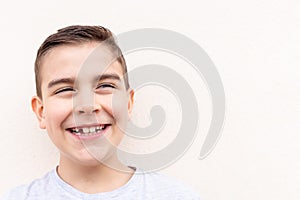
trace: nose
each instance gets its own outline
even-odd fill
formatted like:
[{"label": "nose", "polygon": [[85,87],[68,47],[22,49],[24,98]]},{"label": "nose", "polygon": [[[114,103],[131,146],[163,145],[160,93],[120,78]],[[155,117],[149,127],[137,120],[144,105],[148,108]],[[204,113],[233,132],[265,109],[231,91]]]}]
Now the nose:
[{"label": "nose", "polygon": [[101,108],[100,109],[100,105],[79,105],[74,108],[74,112],[77,114],[93,114],[99,112]]}]

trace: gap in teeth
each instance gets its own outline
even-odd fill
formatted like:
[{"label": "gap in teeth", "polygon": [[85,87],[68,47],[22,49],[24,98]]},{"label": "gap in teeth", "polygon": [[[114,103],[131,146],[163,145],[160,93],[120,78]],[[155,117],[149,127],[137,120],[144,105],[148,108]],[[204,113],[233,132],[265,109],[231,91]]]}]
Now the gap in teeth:
[{"label": "gap in teeth", "polygon": [[99,125],[101,126],[91,127],[78,128],[74,128],[73,127],[72,132],[76,134],[74,135],[82,135],[80,134],[87,135],[91,135],[104,129],[105,127],[105,125]]}]

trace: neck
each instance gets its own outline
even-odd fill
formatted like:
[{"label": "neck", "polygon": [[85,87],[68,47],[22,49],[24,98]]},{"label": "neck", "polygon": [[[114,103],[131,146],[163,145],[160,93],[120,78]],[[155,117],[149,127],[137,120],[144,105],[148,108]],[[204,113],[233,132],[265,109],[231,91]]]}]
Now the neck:
[{"label": "neck", "polygon": [[[57,172],[61,179],[62,179],[67,183],[78,190],[82,192],[91,194],[111,191],[116,189],[124,185],[129,181],[133,174],[134,170],[124,165],[117,159],[112,159],[109,163],[113,165],[106,165],[99,162],[88,165],[84,165],[77,162],[69,159],[61,155],[59,165],[57,169]],[[110,166],[114,166],[114,168],[108,167]]]}]

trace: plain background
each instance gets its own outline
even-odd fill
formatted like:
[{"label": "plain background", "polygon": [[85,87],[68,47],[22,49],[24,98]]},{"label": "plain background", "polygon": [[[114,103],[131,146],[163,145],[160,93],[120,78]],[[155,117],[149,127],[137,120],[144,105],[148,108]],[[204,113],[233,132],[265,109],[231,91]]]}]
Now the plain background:
[{"label": "plain background", "polygon": [[[57,151],[49,140],[46,133],[38,128],[37,122],[30,108],[30,98],[35,93],[34,84],[33,64],[38,47],[48,35],[65,26],[76,24],[101,25],[108,27],[116,34],[140,28],[164,28],[179,32],[194,40],[206,51],[217,67],[224,84],[226,96],[226,120],[222,136],[213,152],[205,160],[199,160],[198,156],[209,124],[210,110],[209,97],[204,84],[200,80],[195,92],[199,98],[200,125],[198,135],[191,147],[182,158],[161,171],[185,182],[195,189],[204,200],[224,199],[229,200],[248,200],[283,199],[296,200],[300,199],[300,161],[299,157],[300,147],[300,102],[300,54],[300,3],[296,0],[253,0],[243,1],[239,0],[183,1],[91,1],[38,1],[37,0],[2,2],[0,7],[1,41],[1,77],[0,81],[1,103],[1,129],[0,152],[1,161],[0,180],[0,194],[17,185],[28,182],[35,178],[40,177],[57,164]],[[136,65],[147,60],[140,56],[134,56],[140,58],[130,61]],[[192,82],[195,77],[188,70],[184,70]],[[154,61],[148,57],[149,62]]]}]

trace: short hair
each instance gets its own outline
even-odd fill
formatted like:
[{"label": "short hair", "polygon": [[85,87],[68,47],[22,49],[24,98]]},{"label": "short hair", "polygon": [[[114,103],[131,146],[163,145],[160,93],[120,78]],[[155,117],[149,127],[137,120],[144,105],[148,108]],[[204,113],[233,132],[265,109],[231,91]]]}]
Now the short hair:
[{"label": "short hair", "polygon": [[126,63],[121,50],[114,39],[113,34],[109,29],[101,26],[93,26],[73,25],[60,29],[55,33],[49,36],[41,45],[38,50],[34,66],[35,76],[36,89],[36,93],[38,97],[42,98],[41,85],[41,77],[40,72],[43,59],[51,49],[63,45],[77,45],[89,42],[101,42],[106,41],[110,48],[117,52],[118,55],[117,60],[121,65],[123,67],[124,79],[126,89],[129,89],[129,84],[127,72],[127,68]]}]

